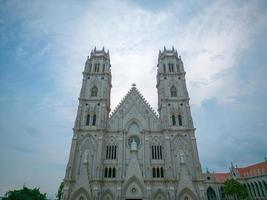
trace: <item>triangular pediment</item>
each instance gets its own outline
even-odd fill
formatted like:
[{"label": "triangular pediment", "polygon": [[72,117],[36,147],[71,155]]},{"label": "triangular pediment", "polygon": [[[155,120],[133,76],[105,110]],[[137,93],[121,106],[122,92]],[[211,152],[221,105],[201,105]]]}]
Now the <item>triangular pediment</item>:
[{"label": "triangular pediment", "polygon": [[133,86],[111,114],[109,121],[111,123],[117,123],[114,121],[118,121],[118,119],[122,119],[122,118],[126,120],[130,118],[139,120],[140,121],[147,119],[149,119],[153,121],[150,123],[159,124],[159,118],[157,114],[152,108],[135,86]]}]

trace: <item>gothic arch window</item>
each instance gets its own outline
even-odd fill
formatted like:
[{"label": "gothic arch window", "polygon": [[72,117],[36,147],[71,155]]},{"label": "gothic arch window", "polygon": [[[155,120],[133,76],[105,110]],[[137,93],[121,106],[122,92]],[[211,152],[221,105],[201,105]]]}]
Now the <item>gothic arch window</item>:
[{"label": "gothic arch window", "polygon": [[152,145],[151,147],[152,159],[155,160],[162,160],[162,146],[160,145]]},{"label": "gothic arch window", "polygon": [[180,115],[179,113],[178,118],[179,126],[183,126],[182,117],[181,113]]},{"label": "gothic arch window", "polygon": [[95,126],[96,124],[96,114],[94,114],[93,117],[92,125]]},{"label": "gothic arch window", "polygon": [[251,195],[252,197],[252,192],[249,184],[246,184],[246,187],[250,197]]},{"label": "gothic arch window", "polygon": [[174,72],[174,64],[173,63],[169,63],[168,65],[169,69],[169,72]]},{"label": "gothic arch window", "polygon": [[172,116],[172,125],[175,126],[176,124],[176,119],[174,113]]},{"label": "gothic arch window", "polygon": [[90,114],[88,114],[86,118],[86,125],[89,126],[90,122]]},{"label": "gothic arch window", "polygon": [[105,64],[103,64],[102,72],[105,72]]},{"label": "gothic arch window", "polygon": [[153,167],[152,172],[153,179],[155,176],[156,178],[156,168]]},{"label": "gothic arch window", "polygon": [[225,197],[224,189],[221,185],[220,190],[220,195],[223,200]]},{"label": "gothic arch window", "polygon": [[175,86],[172,86],[170,90],[171,96],[172,97],[177,97],[177,90]]},{"label": "gothic arch window", "polygon": [[89,63],[89,72],[91,72],[92,65],[93,64]]},{"label": "gothic arch window", "polygon": [[208,200],[216,200],[217,198],[216,199],[216,194],[214,190],[213,190],[210,186],[207,191],[207,196]]},{"label": "gothic arch window", "polygon": [[154,167],[153,166],[152,171],[153,178],[164,178],[164,171],[163,167]]},{"label": "gothic arch window", "polygon": [[115,178],[116,176],[116,171],[115,166],[112,171],[112,177]]},{"label": "gothic arch window", "polygon": [[266,194],[267,197],[267,184],[264,180],[262,181]]},{"label": "gothic arch window", "polygon": [[253,183],[251,183],[252,190],[255,197],[257,196],[256,193],[255,188]]},{"label": "gothic arch window", "polygon": [[91,90],[91,97],[97,97],[98,90],[96,86],[94,86]]},{"label": "gothic arch window", "polygon": [[264,196],[264,189],[260,181],[258,182],[261,193],[261,196]]},{"label": "gothic arch window", "polygon": [[260,193],[259,188],[257,182],[255,182],[256,189],[257,193],[257,196],[261,196]]},{"label": "gothic arch window", "polygon": [[109,168],[108,173],[108,177],[111,178],[112,176],[112,168]]},{"label": "gothic arch window", "polygon": [[166,73],[166,66],[167,65],[163,64],[163,72]]},{"label": "gothic arch window", "polygon": [[116,176],[116,168],[114,167],[105,167],[104,172],[104,177],[107,178],[115,178]]},{"label": "gothic arch window", "polygon": [[94,70],[95,72],[99,72],[100,64],[101,63],[95,63],[94,65],[95,69]]},{"label": "gothic arch window", "polygon": [[84,197],[82,196],[80,196],[79,200],[84,200]]},{"label": "gothic arch window", "polygon": [[108,168],[105,168],[104,171],[104,177],[107,178],[108,176]]},{"label": "gothic arch window", "polygon": [[160,173],[162,179],[164,176],[164,172],[163,167],[160,168]]},{"label": "gothic arch window", "polygon": [[117,157],[117,146],[115,145],[107,145],[106,148],[106,159],[109,160],[115,160]]}]

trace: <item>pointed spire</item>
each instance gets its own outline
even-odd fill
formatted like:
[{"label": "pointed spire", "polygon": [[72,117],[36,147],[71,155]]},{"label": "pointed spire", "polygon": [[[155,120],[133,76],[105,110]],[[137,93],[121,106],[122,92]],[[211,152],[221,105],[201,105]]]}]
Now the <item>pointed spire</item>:
[{"label": "pointed spire", "polygon": [[96,45],[94,48],[94,52],[96,52]]},{"label": "pointed spire", "polygon": [[164,51],[166,51],[166,47],[164,45]]},{"label": "pointed spire", "polygon": [[102,51],[105,51],[104,45],[102,48]]}]

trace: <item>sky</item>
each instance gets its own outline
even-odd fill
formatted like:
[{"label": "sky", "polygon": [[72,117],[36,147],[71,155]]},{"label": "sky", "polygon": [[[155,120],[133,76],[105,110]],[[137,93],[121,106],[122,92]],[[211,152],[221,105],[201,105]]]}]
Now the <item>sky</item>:
[{"label": "sky", "polygon": [[82,73],[87,56],[95,46],[101,50],[103,46],[110,51],[112,76],[111,105],[113,110],[134,83],[155,110],[157,109],[156,73],[157,57],[159,49],[175,47],[182,58],[186,72],[187,87],[189,91],[191,109],[195,128],[200,159],[203,172],[207,168],[211,171],[222,172],[228,170],[231,161],[240,167],[263,161],[267,154],[267,65],[267,36],[267,1],[263,0],[236,1],[208,0],[195,1],[191,0],[162,0],[158,1],[140,0],[112,0],[100,1],[65,0],[60,1],[0,0],[0,149],[0,195],[11,189],[18,188],[25,184],[30,187],[37,187],[51,195],[55,194],[64,176],[69,154],[73,127],[78,104],[78,98],[82,81]]}]

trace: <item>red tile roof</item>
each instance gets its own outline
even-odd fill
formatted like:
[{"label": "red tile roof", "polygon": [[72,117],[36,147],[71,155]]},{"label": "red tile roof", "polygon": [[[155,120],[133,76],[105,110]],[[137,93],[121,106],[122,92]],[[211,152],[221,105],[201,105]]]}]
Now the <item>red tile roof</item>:
[{"label": "red tile roof", "polygon": [[[238,168],[237,169],[240,175],[240,177],[247,177],[256,176],[258,175],[267,174],[267,161],[262,162],[258,163],[246,167]],[[224,183],[227,179],[231,177],[230,172],[228,173],[213,173],[213,176],[216,182],[219,183]]]},{"label": "red tile roof", "polygon": [[266,174],[267,172],[267,162],[265,161],[266,162],[262,162],[251,165],[246,167],[240,168],[238,168],[239,173],[241,177],[254,176],[260,175],[262,174]]},{"label": "red tile roof", "polygon": [[230,177],[230,173],[213,173],[213,175],[215,179],[216,182],[219,183],[223,183]]}]

